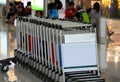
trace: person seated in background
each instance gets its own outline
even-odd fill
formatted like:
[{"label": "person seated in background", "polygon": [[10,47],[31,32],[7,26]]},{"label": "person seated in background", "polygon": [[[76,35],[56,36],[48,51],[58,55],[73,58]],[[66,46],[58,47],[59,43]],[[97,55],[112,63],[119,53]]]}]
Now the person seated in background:
[{"label": "person seated in background", "polygon": [[14,12],[14,3],[9,3],[9,7],[8,11],[5,22],[8,23],[12,22],[10,21],[11,17],[13,17],[15,13]]},{"label": "person seated in background", "polygon": [[19,6],[16,13],[14,13],[18,15],[16,16],[26,16],[26,14],[24,10],[21,6]]},{"label": "person seated in background", "polygon": [[26,15],[31,15],[31,2],[29,2],[31,1],[27,2],[27,5],[25,9],[26,13]]},{"label": "person seated in background", "polygon": [[42,11],[36,11],[35,16],[38,17],[42,17]]},{"label": "person seated in background", "polygon": [[18,2],[14,1],[15,4],[14,9],[15,14],[14,15],[11,19],[13,21],[14,25],[15,27],[16,25],[16,20],[15,19],[19,16],[26,16],[24,5],[22,2]]},{"label": "person seated in background", "polygon": [[85,7],[83,8],[79,5],[77,5],[76,9],[77,7],[77,11],[74,17],[74,21],[77,21],[86,23],[90,23],[90,20],[87,12]]},{"label": "person seated in background", "polygon": [[19,2],[19,7],[21,7],[23,12],[25,13],[26,16],[25,6],[24,8],[24,3],[23,2]]},{"label": "person seated in background", "polygon": [[74,18],[74,16],[77,10],[76,9],[74,6],[75,5],[74,2],[70,2],[69,5],[69,6],[65,11],[65,19],[68,20],[73,20]]},{"label": "person seated in background", "polygon": [[55,0],[54,3],[49,3],[48,6],[48,18],[52,18],[55,19],[59,18],[58,10],[62,8],[62,6],[63,6],[61,1],[59,0]]},{"label": "person seated in background", "polygon": [[25,5],[21,2],[18,2],[18,6],[16,8],[15,14],[17,14],[19,16],[26,16],[26,12],[24,6]]},{"label": "person seated in background", "polygon": [[6,19],[8,19],[4,22],[9,23],[14,23],[15,18],[18,16],[26,16],[25,7],[24,9],[24,4],[22,2],[18,2],[14,1],[14,3],[10,3],[10,12],[8,12]]}]

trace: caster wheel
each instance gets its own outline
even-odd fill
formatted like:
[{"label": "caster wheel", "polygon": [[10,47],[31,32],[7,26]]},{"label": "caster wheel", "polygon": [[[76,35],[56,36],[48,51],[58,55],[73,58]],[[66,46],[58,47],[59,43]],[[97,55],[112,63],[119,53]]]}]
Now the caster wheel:
[{"label": "caster wheel", "polygon": [[3,66],[5,65],[0,64],[0,71],[6,73],[8,72],[9,68],[9,66],[7,65]]},{"label": "caster wheel", "polygon": [[6,66],[2,66],[2,72],[8,72],[9,68],[9,66],[7,64]]}]

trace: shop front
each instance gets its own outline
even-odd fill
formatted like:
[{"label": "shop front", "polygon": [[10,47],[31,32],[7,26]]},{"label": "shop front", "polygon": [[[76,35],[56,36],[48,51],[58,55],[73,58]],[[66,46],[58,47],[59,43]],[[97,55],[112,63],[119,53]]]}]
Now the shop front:
[{"label": "shop front", "polygon": [[[101,18],[104,19],[104,20],[105,23],[101,23],[103,22],[103,20],[100,21],[100,28],[101,30],[100,35],[106,34],[106,38],[107,44],[106,46],[107,54],[104,59],[105,60],[108,62],[118,62],[120,57],[120,51],[119,53],[120,47],[120,27],[119,29],[120,23],[120,0],[102,0],[101,3],[101,7],[102,11],[101,9],[102,13],[101,11],[102,15]],[[113,59],[111,59],[111,56],[115,56],[115,58]],[[106,31],[102,31],[104,30],[106,29]],[[103,42],[105,42],[104,40]]]},{"label": "shop front", "polygon": [[[107,34],[108,46],[108,51],[112,51],[116,50],[118,51],[119,46],[120,48],[120,44],[119,41],[120,43],[119,37],[120,39],[120,27],[119,29],[120,23],[120,19],[119,21],[120,17],[120,0],[102,0],[102,17],[104,17],[106,19],[107,23],[107,28],[106,26],[107,30]],[[116,53],[112,55],[118,54],[119,53]],[[117,46],[117,49],[116,48]]]}]

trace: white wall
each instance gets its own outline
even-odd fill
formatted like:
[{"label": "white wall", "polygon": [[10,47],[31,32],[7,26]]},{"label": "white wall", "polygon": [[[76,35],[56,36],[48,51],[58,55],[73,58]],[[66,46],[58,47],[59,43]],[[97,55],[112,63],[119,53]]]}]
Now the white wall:
[{"label": "white wall", "polygon": [[0,0],[0,4],[2,5],[6,5],[7,1],[6,3],[6,0]]}]

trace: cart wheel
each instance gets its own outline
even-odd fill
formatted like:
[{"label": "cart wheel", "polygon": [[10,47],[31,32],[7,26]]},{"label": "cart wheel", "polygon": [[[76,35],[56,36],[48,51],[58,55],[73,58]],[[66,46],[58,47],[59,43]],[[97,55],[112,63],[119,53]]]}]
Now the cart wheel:
[{"label": "cart wheel", "polygon": [[2,69],[2,64],[0,62],[0,72]]},{"label": "cart wheel", "polygon": [[4,66],[4,64],[1,68],[1,71],[5,73],[8,72],[9,68],[9,66],[7,65]]}]

